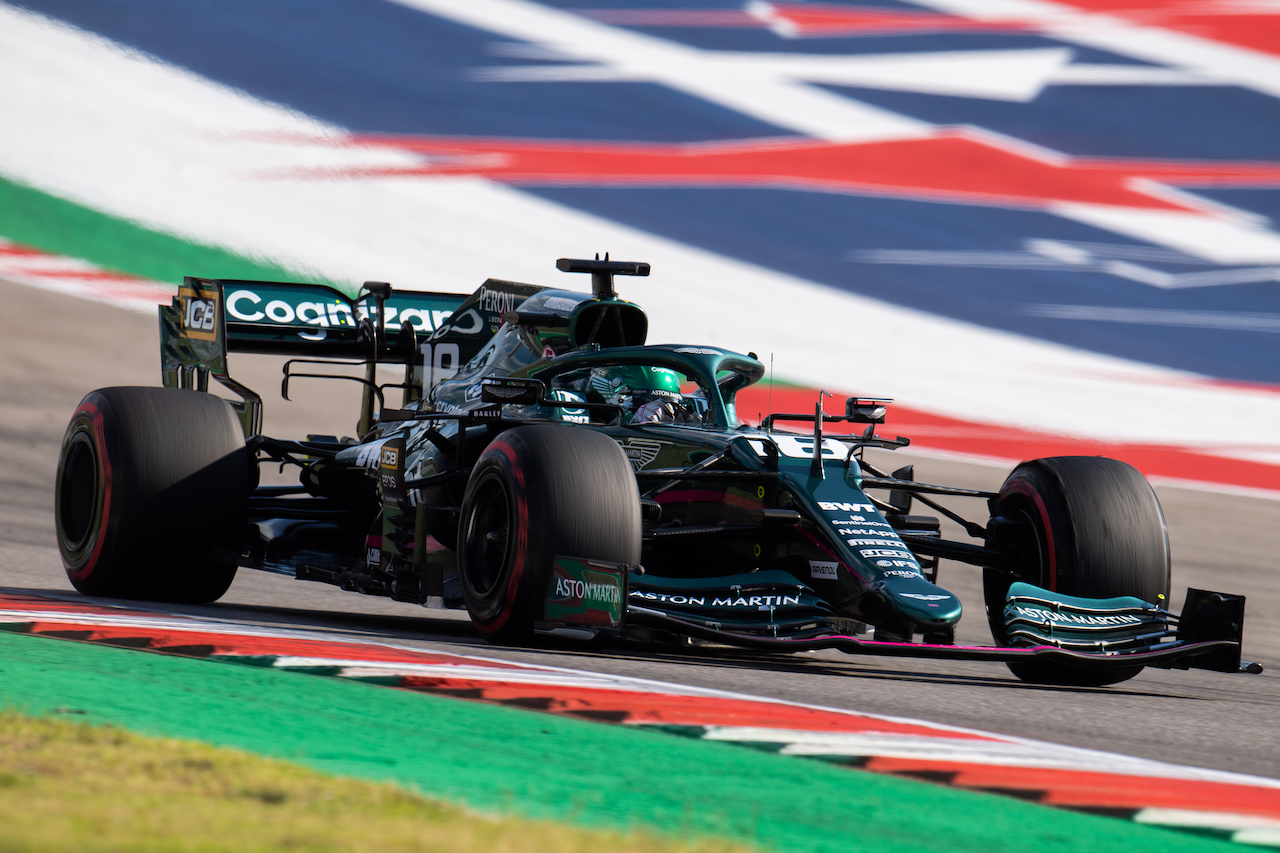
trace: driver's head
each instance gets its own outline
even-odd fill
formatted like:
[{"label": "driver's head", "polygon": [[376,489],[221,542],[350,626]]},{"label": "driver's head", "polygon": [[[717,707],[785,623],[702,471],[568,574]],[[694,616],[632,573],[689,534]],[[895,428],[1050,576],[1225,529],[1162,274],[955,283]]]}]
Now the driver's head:
[{"label": "driver's head", "polygon": [[589,396],[598,397],[600,401],[622,406],[627,413],[623,420],[633,423],[654,422],[684,422],[689,420],[689,413],[680,389],[680,376],[670,369],[643,365],[624,365],[593,370],[589,384]]}]

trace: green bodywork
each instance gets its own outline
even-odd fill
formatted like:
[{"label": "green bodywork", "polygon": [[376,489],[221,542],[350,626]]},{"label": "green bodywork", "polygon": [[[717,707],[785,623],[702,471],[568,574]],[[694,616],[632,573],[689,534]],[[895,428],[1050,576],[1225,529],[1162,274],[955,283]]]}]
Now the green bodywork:
[{"label": "green bodywork", "polygon": [[[738,423],[735,395],[764,376],[764,366],[755,358],[714,347],[687,345],[580,346],[561,353],[534,350],[535,329],[504,324],[469,365],[431,391],[426,406],[454,413],[482,407],[482,382],[491,376],[536,379],[552,390],[562,378],[648,365],[674,371],[697,385],[701,415],[698,424],[625,423],[623,418],[588,417],[577,410],[537,405],[504,405],[504,416],[519,421],[568,421],[609,434],[624,450],[635,469],[641,494],[665,486],[653,499],[662,506],[662,518],[652,529],[642,557],[645,573],[630,576],[629,602],[712,627],[751,630],[767,636],[817,635],[859,621],[889,628],[894,635],[950,636],[961,615],[960,599],[924,578],[919,562],[861,487],[861,468],[845,440],[822,438],[820,469],[813,466],[814,435],[758,429]],[[542,313],[547,302],[562,306],[563,328],[575,328],[582,312],[599,304],[584,293],[544,291],[528,299],[520,310]],[[430,440],[409,436],[411,475],[420,477],[447,470],[447,464],[435,464],[439,449]],[[743,472],[741,477],[681,481],[670,469],[683,469],[723,450],[722,467]],[[662,539],[662,522],[678,519],[680,526],[736,528],[703,536],[682,536],[668,547]],[[792,510],[801,516],[798,524],[773,527],[760,523],[765,510]],[[432,425],[446,436],[456,435],[457,421],[441,421]]]},{"label": "green bodywork", "polygon": [[[460,504],[465,479],[425,490],[403,484],[456,470],[457,458],[489,443],[495,430],[530,422],[557,422],[603,432],[618,442],[634,467],[641,496],[660,506],[660,517],[646,525],[642,574],[632,573],[627,586],[629,602],[711,627],[733,627],[766,636],[817,636],[871,623],[892,636],[910,639],[914,632],[946,642],[961,614],[959,599],[925,579],[917,559],[862,488],[862,471],[847,439],[823,438],[815,458],[815,435],[749,427],[738,422],[736,393],[761,379],[765,367],[754,357],[703,345],[645,345],[648,321],[642,309],[624,300],[492,279],[471,295],[393,292],[378,316],[378,300],[366,294],[357,300],[324,285],[187,279],[174,306],[160,309],[165,385],[205,389],[210,374],[242,396],[239,406],[247,436],[261,431],[260,400],[228,376],[226,354],[237,351],[351,358],[401,365],[405,372],[404,410],[385,408],[356,443],[305,469],[302,483],[313,496],[363,504],[358,495],[373,482],[370,517],[354,544],[343,553],[262,559],[257,566],[346,584],[353,564],[370,579],[362,590],[461,607],[452,558],[447,510]],[[680,421],[632,422],[641,413],[588,407],[589,379],[645,368],[671,372],[685,387],[668,380],[658,390],[679,403]],[[483,382],[493,378],[532,380],[558,405],[485,403]],[[261,535],[290,541],[334,535],[332,523],[267,524]],[[396,580],[396,562],[434,567],[414,589],[400,589]],[[680,476],[680,471],[718,454],[709,476]],[[384,449],[395,453],[394,470],[381,470]],[[375,369],[368,368],[366,386],[374,385]]]}]

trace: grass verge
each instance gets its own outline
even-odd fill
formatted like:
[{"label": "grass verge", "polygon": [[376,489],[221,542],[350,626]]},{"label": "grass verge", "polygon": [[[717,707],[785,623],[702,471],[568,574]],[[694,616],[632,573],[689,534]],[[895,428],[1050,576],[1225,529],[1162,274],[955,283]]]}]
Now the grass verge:
[{"label": "grass verge", "polygon": [[40,717],[70,707],[92,722],[113,724],[146,735],[200,741],[288,761],[327,774],[387,783],[484,813],[522,816],[626,834],[638,828],[669,838],[723,840],[792,853],[1094,853],[1101,850],[1157,850],[1167,853],[1202,853],[1230,850],[1226,843],[1005,798],[890,777],[719,743],[408,691],[343,679],[0,632],[0,706]]},{"label": "grass verge", "polygon": [[512,818],[488,819],[408,792],[396,786],[329,776],[288,762],[182,740],[141,736],[118,728],[0,711],[0,851],[11,853],[77,851],[243,851],[448,851],[452,853],[546,851],[668,851],[672,853],[732,853],[749,849],[714,840],[688,844],[642,832],[622,833],[578,828],[553,822]]}]

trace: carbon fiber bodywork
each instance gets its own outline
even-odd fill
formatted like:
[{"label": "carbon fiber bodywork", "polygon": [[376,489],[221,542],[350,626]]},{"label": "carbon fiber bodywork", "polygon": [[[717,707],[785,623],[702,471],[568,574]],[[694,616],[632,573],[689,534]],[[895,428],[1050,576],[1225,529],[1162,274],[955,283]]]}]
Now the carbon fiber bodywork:
[{"label": "carbon fiber bodywork", "polygon": [[[642,506],[641,562],[627,567],[587,566],[592,554],[569,554],[549,599],[539,630],[623,636],[637,640],[691,637],[771,650],[832,647],[856,653],[1015,661],[1039,657],[1083,666],[1156,665],[1238,670],[1243,598],[1234,619],[1192,615],[1190,632],[1134,599],[1123,605],[1152,623],[1119,625],[1120,642],[1108,645],[1107,620],[1087,617],[1116,603],[1065,597],[1029,585],[1040,548],[1026,519],[996,515],[998,494],[923,484],[874,471],[861,460],[862,448],[906,445],[874,434],[888,401],[849,398],[841,415],[827,415],[819,400],[813,413],[773,414],[757,427],[738,422],[734,397],[765,374],[757,357],[699,345],[645,345],[648,322],[643,310],[613,293],[612,274],[647,274],[648,266],[605,261],[562,261],[564,271],[593,273],[595,295],[491,279],[472,295],[392,293],[390,286],[370,282],[356,299],[322,286],[189,279],[174,307],[160,309],[165,384],[205,389],[210,375],[242,395],[241,421],[258,462],[298,466],[298,487],[261,487],[251,497],[241,565],[437,607],[464,607],[457,560],[459,515],[471,468],[498,434],[521,425],[549,423],[608,435],[630,460]],[[310,376],[324,363],[365,364],[365,401],[358,440],[316,436],[298,442],[261,436],[258,397],[229,379],[227,351],[289,353],[300,357],[286,366],[286,378]],[[971,563],[1011,580],[1009,647],[977,649],[952,645],[963,607],[957,597],[934,582],[940,557]],[[640,421],[608,376],[633,368],[671,372],[683,383],[668,418]],[[985,498],[995,515],[984,524],[961,520],[984,545],[941,540],[937,517],[909,514],[913,497],[955,518],[928,495]],[[578,618],[592,608],[569,596],[589,570],[619,603],[592,616],[598,632]],[[859,435],[832,437],[822,427],[834,421],[867,425]],[[1073,632],[1053,632],[1060,605],[1077,614]],[[379,364],[403,368],[403,381],[379,384]],[[391,387],[402,392],[398,407],[385,400]],[[875,639],[857,639],[871,625]]]}]

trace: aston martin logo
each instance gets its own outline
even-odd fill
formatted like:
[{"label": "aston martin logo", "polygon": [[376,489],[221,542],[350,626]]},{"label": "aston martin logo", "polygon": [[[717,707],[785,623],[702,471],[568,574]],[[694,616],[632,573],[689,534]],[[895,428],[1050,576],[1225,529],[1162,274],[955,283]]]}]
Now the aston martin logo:
[{"label": "aston martin logo", "polygon": [[619,442],[634,470],[640,470],[652,462],[660,452],[662,442],[643,439],[629,438],[624,442]]}]

